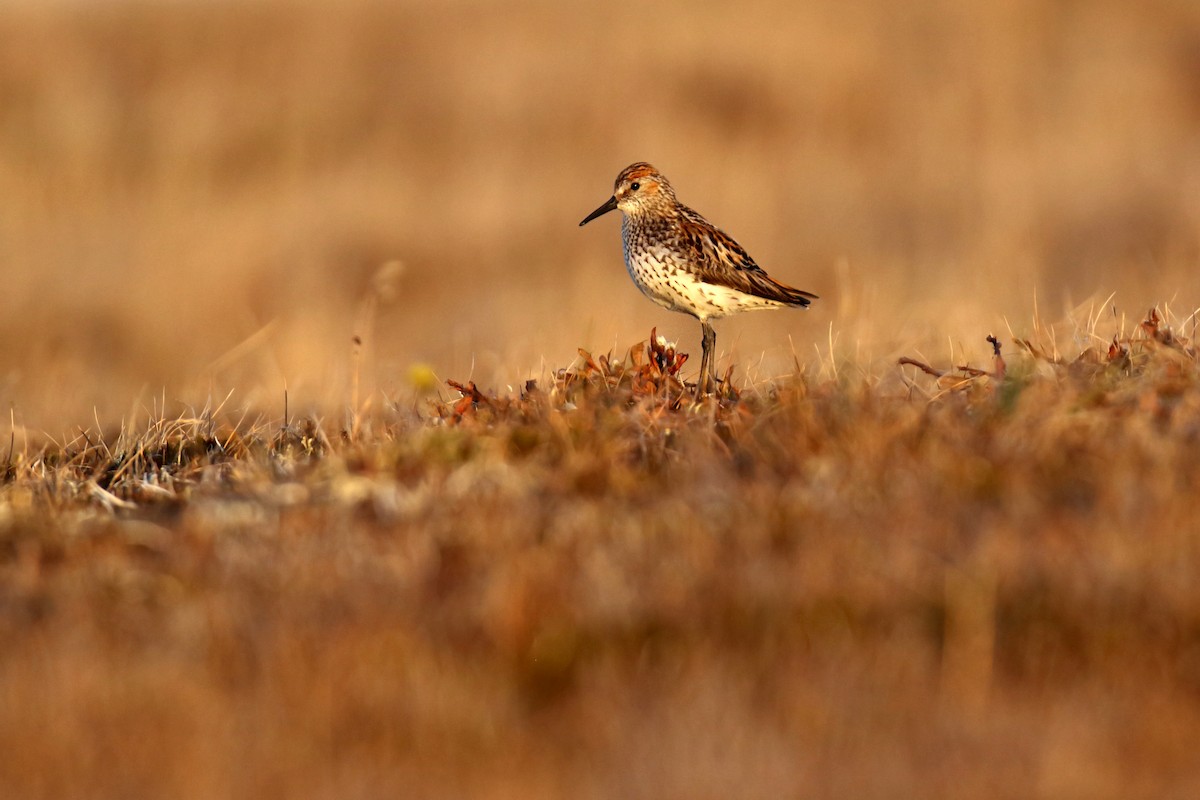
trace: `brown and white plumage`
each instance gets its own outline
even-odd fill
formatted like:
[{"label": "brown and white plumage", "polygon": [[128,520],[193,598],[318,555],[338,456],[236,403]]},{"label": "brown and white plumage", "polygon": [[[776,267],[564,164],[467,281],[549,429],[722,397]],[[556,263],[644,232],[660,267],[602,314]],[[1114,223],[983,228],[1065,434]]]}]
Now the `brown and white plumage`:
[{"label": "brown and white plumage", "polygon": [[648,163],[638,162],[623,170],[616,179],[612,198],[581,221],[580,226],[614,209],[621,209],[624,258],[630,277],[647,297],[666,308],[695,316],[701,321],[704,333],[699,392],[706,392],[708,382],[715,382],[715,361],[711,352],[716,337],[709,320],[748,310],[808,306],[817,295],[787,286],[769,277],[737,242],[693,210],[679,202],[668,180]]}]

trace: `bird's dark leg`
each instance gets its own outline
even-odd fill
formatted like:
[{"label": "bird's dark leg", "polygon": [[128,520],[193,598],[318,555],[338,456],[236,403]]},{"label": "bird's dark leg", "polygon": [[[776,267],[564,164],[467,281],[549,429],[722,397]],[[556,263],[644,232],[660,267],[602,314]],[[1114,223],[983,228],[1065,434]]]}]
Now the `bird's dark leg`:
[{"label": "bird's dark leg", "polygon": [[708,365],[709,373],[708,390],[714,393],[717,389],[717,380],[716,351],[715,347],[716,337],[715,329],[709,324],[706,333],[708,341],[708,348],[709,352]]},{"label": "bird's dark leg", "polygon": [[702,357],[700,369],[700,376],[697,386],[697,394],[702,397],[715,389],[715,355],[714,351],[716,335],[713,327],[706,321],[702,321],[703,338],[702,343]]}]

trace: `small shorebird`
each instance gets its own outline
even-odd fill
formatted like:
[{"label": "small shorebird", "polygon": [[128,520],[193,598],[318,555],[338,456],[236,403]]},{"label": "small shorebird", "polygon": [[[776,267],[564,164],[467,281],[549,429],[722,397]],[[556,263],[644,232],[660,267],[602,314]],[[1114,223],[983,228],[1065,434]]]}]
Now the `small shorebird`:
[{"label": "small shorebird", "polygon": [[616,178],[613,196],[580,222],[580,226],[615,209],[621,209],[624,260],[632,280],[647,297],[665,308],[692,315],[702,322],[702,357],[696,395],[706,394],[716,384],[715,331],[709,321],[742,311],[788,307],[807,307],[816,295],[787,286],[769,277],[735,240],[708,222],[698,213],[680,203],[667,179],[647,162],[637,162],[624,169]]}]

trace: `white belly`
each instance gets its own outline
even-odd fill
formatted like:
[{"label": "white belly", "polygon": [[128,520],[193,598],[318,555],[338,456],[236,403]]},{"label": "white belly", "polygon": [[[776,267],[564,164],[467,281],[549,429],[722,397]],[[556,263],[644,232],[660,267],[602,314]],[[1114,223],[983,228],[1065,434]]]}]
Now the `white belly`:
[{"label": "white belly", "polygon": [[625,260],[628,272],[636,285],[647,297],[665,308],[695,316],[702,321],[719,318],[742,311],[783,307],[780,303],[744,293],[718,284],[705,283],[683,268],[679,256],[666,248],[641,249],[636,255],[626,251]]}]

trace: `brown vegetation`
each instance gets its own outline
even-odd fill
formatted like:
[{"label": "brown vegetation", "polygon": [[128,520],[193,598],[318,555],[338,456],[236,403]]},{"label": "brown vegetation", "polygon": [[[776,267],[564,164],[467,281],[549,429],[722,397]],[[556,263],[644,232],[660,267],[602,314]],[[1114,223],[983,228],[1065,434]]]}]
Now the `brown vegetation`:
[{"label": "brown vegetation", "polygon": [[211,412],[107,436],[87,429],[65,447],[12,457],[0,498],[0,575],[3,634],[0,784],[13,796],[563,796],[936,796],[1185,796],[1200,787],[1191,741],[1200,727],[1200,533],[1193,500],[1200,487],[1200,374],[1193,345],[1154,314],[1106,353],[1054,358],[1030,342],[1015,363],[914,376],[908,393],[883,392],[876,381],[794,378],[694,403],[676,377],[683,357],[656,339],[620,358],[582,353],[574,365],[510,397],[459,384],[461,397],[378,411],[338,429],[316,422],[234,424]]}]

